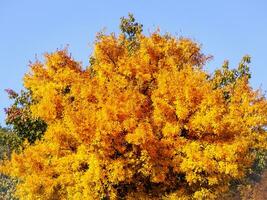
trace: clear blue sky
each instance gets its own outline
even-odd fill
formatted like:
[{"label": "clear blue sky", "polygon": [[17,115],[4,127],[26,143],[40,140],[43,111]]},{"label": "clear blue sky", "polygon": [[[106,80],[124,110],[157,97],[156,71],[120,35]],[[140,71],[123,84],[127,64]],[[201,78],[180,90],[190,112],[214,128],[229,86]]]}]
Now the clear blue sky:
[{"label": "clear blue sky", "polygon": [[117,32],[120,16],[126,16],[128,12],[132,12],[139,22],[143,23],[145,31],[153,30],[159,26],[163,32],[169,32],[178,36],[186,36],[192,38],[203,45],[203,52],[214,55],[214,60],[205,67],[210,71],[220,66],[225,59],[229,59],[231,65],[235,66],[245,53],[252,56],[252,63],[251,67],[253,74],[251,83],[254,88],[261,87],[265,91],[267,87],[267,0],[223,0],[219,1],[209,0],[166,0],[162,1],[158,0],[97,0],[93,1],[81,0],[0,0],[0,124],[4,125],[4,113],[3,108],[10,104],[4,89],[12,88],[18,91],[22,88],[22,77],[28,70],[29,60],[34,60],[35,56],[41,59],[43,52],[50,52],[69,45],[69,50],[75,59],[82,61],[84,66],[88,64],[88,60],[96,33],[105,27],[108,32]]}]

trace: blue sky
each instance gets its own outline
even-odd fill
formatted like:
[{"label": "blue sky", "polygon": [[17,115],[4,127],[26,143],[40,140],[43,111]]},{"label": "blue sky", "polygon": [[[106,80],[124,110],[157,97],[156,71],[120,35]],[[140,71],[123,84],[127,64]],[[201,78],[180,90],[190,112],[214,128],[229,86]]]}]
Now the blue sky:
[{"label": "blue sky", "polygon": [[265,92],[267,85],[267,0],[226,0],[222,1],[206,0],[199,1],[195,0],[167,0],[163,1],[157,0],[127,0],[114,0],[110,1],[98,0],[93,1],[83,0],[38,0],[0,0],[0,124],[4,126],[4,113],[3,109],[11,103],[3,89],[10,88],[19,91],[22,87],[22,79],[24,74],[29,71],[28,64],[30,60],[35,60],[35,57],[41,58],[43,54],[69,45],[69,50],[74,58],[82,62],[85,67],[88,63],[88,58],[91,53],[96,32],[106,28],[107,32],[118,32],[119,17],[127,16],[128,12],[132,12],[139,22],[143,23],[146,34],[159,26],[163,33],[168,32],[174,35],[189,37],[202,44],[203,52],[214,56],[214,60],[207,64],[206,69],[211,71],[221,65],[226,58],[230,61],[231,66],[236,66],[243,55],[248,54],[252,56],[252,78],[251,83],[254,88],[261,87]]}]

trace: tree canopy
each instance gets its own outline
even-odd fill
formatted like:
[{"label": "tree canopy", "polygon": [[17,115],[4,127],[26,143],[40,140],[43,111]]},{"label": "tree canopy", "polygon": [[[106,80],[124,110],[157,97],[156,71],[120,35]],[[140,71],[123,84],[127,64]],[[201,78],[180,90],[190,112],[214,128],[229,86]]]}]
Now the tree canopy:
[{"label": "tree canopy", "polygon": [[123,18],[121,26],[122,33],[117,36],[113,34],[98,34],[95,44],[90,66],[85,69],[64,50],[46,54],[44,62],[31,63],[31,72],[24,76],[24,86],[31,94],[32,102],[29,109],[33,118],[43,120],[47,125],[47,129],[42,139],[26,147],[22,153],[13,154],[10,162],[5,162],[1,169],[5,173],[21,180],[17,187],[17,194],[20,199],[104,199],[215,199],[220,193],[228,191],[230,181],[242,179],[248,172],[256,158],[255,151],[266,150],[267,101],[260,90],[253,90],[249,83],[250,74],[249,69],[250,58],[246,55],[237,69],[229,69],[228,64],[210,74],[203,68],[211,56],[203,55],[199,44],[187,38],[178,38],[156,31],[147,36],[142,33],[142,27],[131,15],[129,19]]}]

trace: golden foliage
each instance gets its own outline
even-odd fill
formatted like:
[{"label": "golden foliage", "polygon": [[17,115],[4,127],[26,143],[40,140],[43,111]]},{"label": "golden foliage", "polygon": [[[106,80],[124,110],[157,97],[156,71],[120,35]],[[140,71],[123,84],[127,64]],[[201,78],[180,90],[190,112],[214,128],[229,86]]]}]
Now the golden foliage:
[{"label": "golden foliage", "polygon": [[44,63],[37,62],[31,65],[31,72],[25,76],[24,83],[26,88],[31,91],[36,103],[30,107],[34,116],[43,119],[49,125],[44,138],[32,146],[27,146],[22,154],[14,154],[11,161],[5,164],[2,170],[13,176],[18,177],[21,181],[17,189],[17,195],[22,199],[116,199],[120,198],[135,199],[214,199],[219,193],[227,191],[230,181],[244,176],[254,160],[253,149],[266,149],[267,102],[259,91],[253,91],[249,85],[247,76],[238,77],[235,82],[218,87],[222,74],[218,73],[212,78],[202,68],[208,58],[200,52],[200,46],[190,39],[173,37],[155,32],[148,36],[138,34],[136,38],[139,45],[133,52],[127,48],[130,42],[122,35],[99,35],[95,45],[92,65],[85,70],[63,50],[46,55]]}]

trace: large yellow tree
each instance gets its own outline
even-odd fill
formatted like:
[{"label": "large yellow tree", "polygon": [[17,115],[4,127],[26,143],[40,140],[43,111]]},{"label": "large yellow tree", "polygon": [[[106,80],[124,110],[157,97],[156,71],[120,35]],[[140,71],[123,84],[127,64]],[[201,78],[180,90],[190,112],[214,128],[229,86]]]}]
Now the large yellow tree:
[{"label": "large yellow tree", "polygon": [[259,90],[253,90],[249,84],[250,74],[248,70],[249,57],[244,57],[237,70],[230,70],[227,64],[212,74],[202,69],[209,57],[202,54],[199,45],[190,39],[173,37],[155,32],[147,36],[142,33],[142,27],[130,16],[129,20],[123,18],[121,26],[123,33],[118,36],[99,34],[96,40],[90,66],[83,70],[79,62],[73,60],[66,50],[61,50],[45,55],[45,62],[36,62],[31,65],[31,72],[24,77],[24,85],[31,93],[35,103],[30,106],[33,117],[43,119],[47,124],[47,130],[43,138],[33,145],[25,146],[22,153],[13,155],[10,162],[6,162],[2,169],[5,173],[19,178],[20,182],[17,188],[17,194],[22,200],[37,199],[45,200],[50,199],[104,199],[213,199],[223,192],[228,190],[230,182],[244,177],[255,160],[255,152],[266,149],[267,101]]}]

